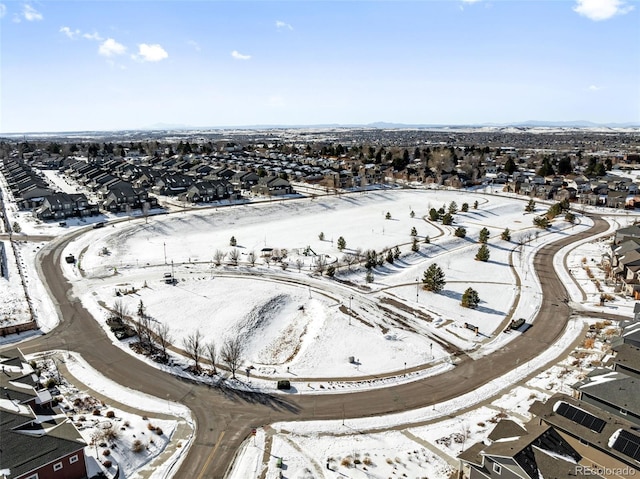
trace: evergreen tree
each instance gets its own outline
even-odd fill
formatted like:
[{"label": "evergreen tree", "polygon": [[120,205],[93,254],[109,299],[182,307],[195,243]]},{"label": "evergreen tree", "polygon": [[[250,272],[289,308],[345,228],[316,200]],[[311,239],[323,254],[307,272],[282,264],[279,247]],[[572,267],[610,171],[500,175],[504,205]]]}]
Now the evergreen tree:
[{"label": "evergreen tree", "polygon": [[455,201],[451,201],[448,208],[448,213],[452,215],[456,214],[458,210],[457,208],[457,204]]},{"label": "evergreen tree", "polygon": [[550,160],[549,158],[545,158],[541,166],[538,170],[537,175],[544,177],[549,176],[554,174],[554,170]]},{"label": "evergreen tree", "polygon": [[549,219],[544,215],[540,216],[538,216],[533,219],[533,224],[539,228],[544,229],[548,228],[550,225]]},{"label": "evergreen tree", "polygon": [[417,229],[414,227],[412,227],[411,230],[410,235],[413,237],[417,236]]},{"label": "evergreen tree", "polygon": [[487,243],[489,238],[490,234],[489,230],[485,227],[484,227],[480,230],[479,237],[479,242],[485,244]]},{"label": "evergreen tree", "polygon": [[514,160],[511,157],[506,160],[504,167],[504,171],[508,174],[511,175],[516,171],[517,167]]},{"label": "evergreen tree", "polygon": [[489,249],[486,244],[482,244],[477,253],[475,257],[476,260],[486,262],[488,261],[490,257],[490,253]]},{"label": "evergreen tree", "polygon": [[415,252],[419,251],[419,247],[417,239],[414,236],[412,243],[411,249],[414,253]]},{"label": "evergreen tree", "polygon": [[399,258],[401,253],[399,247],[397,246],[395,246],[393,252],[394,258],[397,259]]},{"label": "evergreen tree", "polygon": [[478,203],[477,199],[474,203],[473,207],[474,209],[478,209]]},{"label": "evergreen tree", "polygon": [[341,236],[340,236],[337,241],[337,246],[340,251],[344,250],[344,249],[346,246],[346,240]]},{"label": "evergreen tree", "polygon": [[463,227],[457,227],[454,233],[456,237],[464,238],[466,235],[466,229]]},{"label": "evergreen tree", "polygon": [[415,212],[412,210],[411,209],[410,216],[412,218],[416,217],[415,216]]},{"label": "evergreen tree", "polygon": [[465,291],[462,296],[461,301],[461,306],[468,308],[475,308],[479,305],[480,299],[478,293],[473,289],[469,287]]},{"label": "evergreen tree", "polygon": [[232,236],[230,239],[230,243],[229,241],[230,246],[234,246],[234,248],[237,244],[237,242],[235,236]]},{"label": "evergreen tree", "polygon": [[505,228],[501,235],[501,239],[505,241],[510,241],[511,239],[511,234],[509,228]]},{"label": "evergreen tree", "polygon": [[442,224],[445,225],[451,225],[453,221],[453,216],[449,213],[447,213],[442,216]]},{"label": "evergreen tree", "polygon": [[424,243],[429,244],[430,242],[430,238],[427,234],[427,236],[425,236]]},{"label": "evergreen tree", "polygon": [[431,291],[437,293],[441,292],[445,285],[446,284],[444,272],[442,270],[437,264],[432,264],[424,273],[422,281],[426,290]]},{"label": "evergreen tree", "polygon": [[525,208],[525,212],[526,212],[530,213],[535,211],[536,203],[533,199],[530,199]]},{"label": "evergreen tree", "polygon": [[385,219],[390,220],[392,217],[390,213],[391,212],[387,212],[385,216]]},{"label": "evergreen tree", "polygon": [[469,208],[468,202],[467,204],[466,202],[462,204],[461,209],[462,212],[467,212]]},{"label": "evergreen tree", "polygon": [[387,252],[386,259],[387,262],[391,264],[395,263],[394,262],[394,257],[393,252],[390,248]]},{"label": "evergreen tree", "polygon": [[436,209],[435,208],[431,208],[429,212],[429,216],[431,221],[437,221],[440,219],[440,215]]}]

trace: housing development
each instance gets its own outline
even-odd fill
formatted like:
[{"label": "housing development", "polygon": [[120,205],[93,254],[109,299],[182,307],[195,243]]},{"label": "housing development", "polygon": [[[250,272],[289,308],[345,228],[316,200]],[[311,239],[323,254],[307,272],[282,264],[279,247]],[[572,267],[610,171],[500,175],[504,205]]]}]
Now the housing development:
[{"label": "housing development", "polygon": [[640,473],[640,254],[640,134],[637,128],[503,127],[433,128],[380,125],[360,128],[191,129],[15,135],[0,137],[0,184],[2,203],[0,314],[0,477],[15,479],[118,477],[145,478],[465,478],[630,478]]}]

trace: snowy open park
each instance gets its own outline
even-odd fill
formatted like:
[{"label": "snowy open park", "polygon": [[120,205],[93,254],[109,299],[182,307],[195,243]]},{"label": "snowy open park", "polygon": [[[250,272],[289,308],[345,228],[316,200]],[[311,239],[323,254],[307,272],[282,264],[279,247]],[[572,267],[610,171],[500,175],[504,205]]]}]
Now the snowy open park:
[{"label": "snowy open park", "polygon": [[[201,331],[204,340],[222,344],[228,337],[240,337],[244,353],[239,386],[274,392],[276,379],[289,378],[294,392],[315,394],[385,386],[445,372],[454,366],[457,351],[479,356],[490,353],[523,331],[503,333],[511,319],[524,318],[531,325],[542,297],[531,263],[537,249],[569,231],[578,231],[591,225],[585,216],[573,225],[558,219],[547,231],[534,228],[532,218],[549,207],[540,203],[533,214],[524,212],[524,200],[492,194],[438,190],[399,190],[191,211],[142,218],[122,219],[104,228],[88,231],[69,244],[62,256],[73,254],[77,262],[62,265],[78,296],[110,335],[105,322],[116,301],[121,301],[133,318],[141,301],[152,321],[171,328],[173,369],[157,365],[184,376],[190,361],[178,352],[190,332]],[[567,388],[585,372],[571,357],[522,384],[531,371],[560,359],[555,357],[582,334],[583,321],[572,322],[556,346],[534,364],[520,365],[510,376],[451,403],[377,419],[274,424],[257,430],[240,451],[230,477],[279,477],[278,459],[284,458],[291,478],[324,477],[318,471],[330,470],[349,475],[367,473],[445,478],[455,469],[457,453],[483,437],[501,417],[525,422],[529,403]],[[568,247],[553,262],[560,271],[565,254],[568,272],[563,272],[570,298],[586,310],[601,310],[595,279],[605,280],[595,264],[607,247],[607,236],[634,219],[622,214],[610,220],[611,229],[601,238]],[[49,329],[55,326],[54,311],[46,301],[31,264],[45,243],[17,243],[30,291],[37,291],[35,309]],[[441,266],[447,282],[440,294],[424,290],[422,276],[431,263]],[[429,220],[429,209],[449,208],[453,201],[458,206],[451,227]],[[372,268],[369,280],[363,261],[348,261],[349,256],[359,256],[373,249],[385,258]],[[481,228],[488,228],[490,259],[485,262],[475,260]],[[476,309],[461,307],[461,296],[469,286],[477,291],[481,301]],[[631,313],[633,303],[618,297],[603,308],[622,314]],[[37,225],[37,234],[59,235],[58,226]],[[581,358],[601,358],[603,353],[596,347]],[[112,335],[113,342],[129,352],[130,341],[120,341]],[[397,246],[400,254],[389,263],[386,254]],[[412,251],[412,228],[416,228],[417,251]],[[461,226],[467,231],[464,239],[453,234]],[[512,235],[508,242],[500,237],[507,227]],[[327,276],[327,267],[336,266],[335,276]],[[99,390],[101,380],[96,376],[92,384]],[[477,332],[465,327],[465,323],[479,327]],[[470,206],[467,212],[459,211],[464,202]],[[337,247],[341,236],[347,245]],[[589,265],[595,276],[585,273]]]},{"label": "snowy open park", "polygon": [[[65,273],[73,281],[76,293],[99,320],[104,320],[117,300],[134,316],[141,301],[152,320],[170,326],[175,345],[180,347],[185,337],[198,329],[206,340],[222,344],[229,336],[242,338],[244,367],[251,367],[255,376],[284,376],[306,378],[346,378],[395,372],[427,365],[440,365],[461,350],[468,351],[508,339],[503,332],[511,318],[533,319],[539,299],[535,279],[528,272],[533,250],[569,228],[584,228],[588,223],[573,225],[559,220],[545,233],[533,228],[532,215],[524,212],[524,201],[488,195],[447,191],[384,191],[361,194],[196,211],[121,222],[105,230],[92,231],[70,244],[65,252],[78,258],[76,264],[65,264]],[[439,294],[423,289],[424,271],[433,263],[444,271],[446,284]],[[349,263],[348,258],[373,249],[386,259],[372,269],[369,281],[363,263]],[[454,201],[458,209],[451,227],[429,220],[430,208],[449,208]],[[479,246],[479,231],[488,228],[490,259],[486,262],[474,260]],[[470,287],[478,292],[480,302],[477,308],[461,307],[462,294]],[[464,239],[453,234],[458,226],[467,229]],[[500,238],[506,227],[512,233],[510,242]],[[416,229],[416,251],[412,251],[412,228]],[[392,264],[385,257],[399,247]],[[336,267],[335,277],[328,276],[325,268]],[[341,236],[347,244],[341,250],[337,243]],[[173,275],[176,284],[165,281],[165,275]],[[319,270],[319,263],[326,260],[324,275]],[[470,206],[467,212],[459,212],[464,202]],[[465,327],[465,323],[478,327],[478,332]],[[237,245],[230,246],[232,236]]]}]

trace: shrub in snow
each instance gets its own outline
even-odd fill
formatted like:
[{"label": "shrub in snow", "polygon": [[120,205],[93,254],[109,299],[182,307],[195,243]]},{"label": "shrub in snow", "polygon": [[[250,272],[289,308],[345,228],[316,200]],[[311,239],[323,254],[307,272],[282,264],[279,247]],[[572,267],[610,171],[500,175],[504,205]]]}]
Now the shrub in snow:
[{"label": "shrub in snow", "polygon": [[144,448],[144,447],[141,440],[137,439],[132,443],[132,451],[135,453],[140,453]]}]

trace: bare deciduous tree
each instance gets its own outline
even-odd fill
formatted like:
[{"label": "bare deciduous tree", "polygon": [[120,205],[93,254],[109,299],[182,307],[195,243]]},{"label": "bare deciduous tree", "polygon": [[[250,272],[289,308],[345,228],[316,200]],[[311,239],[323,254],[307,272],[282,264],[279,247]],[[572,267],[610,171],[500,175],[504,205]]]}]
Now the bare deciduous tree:
[{"label": "bare deciduous tree", "polygon": [[304,264],[303,260],[299,258],[295,260],[295,262],[298,272],[300,272]]},{"label": "bare deciduous tree", "polygon": [[155,329],[155,338],[162,353],[163,358],[166,362],[168,356],[166,351],[172,340],[173,339],[168,325],[163,323],[157,322]]},{"label": "bare deciduous tree", "polygon": [[215,376],[217,373],[216,364],[218,357],[218,353],[217,348],[213,339],[211,342],[207,343],[205,347],[207,358],[210,362],[212,367],[212,371]]},{"label": "bare deciduous tree", "polygon": [[150,205],[148,201],[146,201],[142,203],[141,209],[142,215],[145,219],[145,223],[148,223],[148,219],[149,215]]},{"label": "bare deciduous tree", "polygon": [[326,268],[327,263],[326,258],[324,255],[319,255],[316,259],[316,271],[320,273],[322,275]]},{"label": "bare deciduous tree", "polygon": [[226,255],[227,254],[220,250],[216,250],[214,253],[213,258],[214,263],[216,266],[220,266]]},{"label": "bare deciduous tree", "polygon": [[198,329],[183,339],[183,345],[187,354],[189,358],[193,360],[195,364],[194,367],[196,373],[200,371],[199,362],[204,348],[202,332]]},{"label": "bare deciduous tree", "polygon": [[146,314],[142,315],[133,320],[133,325],[140,342],[140,346],[150,351],[152,349],[151,324],[151,317]]},{"label": "bare deciduous tree", "polygon": [[130,313],[127,307],[121,299],[119,299],[114,302],[111,313],[110,318],[114,320],[119,322],[124,323],[128,317]]},{"label": "bare deciduous tree", "polygon": [[240,255],[240,253],[238,249],[237,248],[233,248],[229,254],[229,258],[233,265],[236,266],[237,266]]},{"label": "bare deciduous tree", "polygon": [[256,258],[255,252],[254,251],[250,251],[247,256],[247,260],[251,266],[255,266]]},{"label": "bare deciduous tree", "polygon": [[243,350],[240,338],[236,337],[227,339],[224,344],[221,353],[221,357],[224,362],[232,373],[232,379],[236,378],[235,374],[242,360],[242,350]]}]

